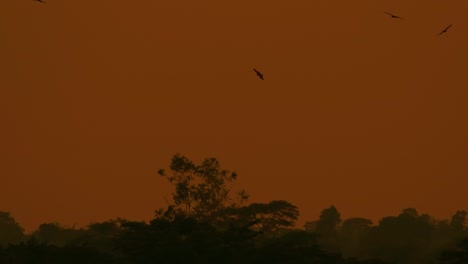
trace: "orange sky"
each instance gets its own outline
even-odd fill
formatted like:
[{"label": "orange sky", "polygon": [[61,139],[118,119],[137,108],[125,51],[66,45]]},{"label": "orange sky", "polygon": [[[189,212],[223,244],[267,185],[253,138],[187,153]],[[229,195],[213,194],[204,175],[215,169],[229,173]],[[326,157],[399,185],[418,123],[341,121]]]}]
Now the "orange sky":
[{"label": "orange sky", "polygon": [[[209,155],[218,158],[224,168],[237,171],[239,175],[237,186],[247,189],[255,203],[283,198],[300,207],[302,221],[316,219],[324,208],[334,204],[345,218],[359,216],[377,220],[383,216],[398,214],[404,208],[411,207],[439,218],[448,218],[458,210],[467,210],[468,159],[468,32],[468,1],[408,0],[316,1],[231,1],[207,0],[153,1],[94,0],[66,1],[49,0],[44,4],[28,0],[14,0],[0,3],[0,157],[0,210],[9,211],[29,231],[46,222],[57,221],[66,225],[81,225],[117,217],[146,221],[153,216],[154,209],[164,206],[164,199],[172,190],[156,173],[157,169],[168,167],[172,155],[178,152],[198,162]],[[407,20],[392,19],[382,12],[396,13]],[[435,36],[448,24],[454,24],[445,35]],[[252,70],[253,66],[265,74],[262,82]]]}]

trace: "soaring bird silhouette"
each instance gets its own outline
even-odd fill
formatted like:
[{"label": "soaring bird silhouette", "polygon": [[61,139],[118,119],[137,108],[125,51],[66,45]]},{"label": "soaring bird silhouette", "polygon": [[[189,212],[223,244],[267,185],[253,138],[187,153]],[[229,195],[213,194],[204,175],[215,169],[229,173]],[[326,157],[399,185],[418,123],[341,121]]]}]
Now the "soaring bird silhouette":
[{"label": "soaring bird silhouette", "polygon": [[262,74],[257,70],[254,68],[253,69],[256,73],[259,78],[263,80],[264,80],[263,75],[264,74]]},{"label": "soaring bird silhouette", "polygon": [[451,24],[448,26],[437,35],[440,35],[446,33],[448,29],[453,25]]},{"label": "soaring bird silhouette", "polygon": [[390,15],[391,17],[392,18],[405,20],[401,17],[387,12],[383,12],[386,14]]},{"label": "soaring bird silhouette", "polygon": [[42,3],[46,3],[42,0],[32,0],[35,1]]}]

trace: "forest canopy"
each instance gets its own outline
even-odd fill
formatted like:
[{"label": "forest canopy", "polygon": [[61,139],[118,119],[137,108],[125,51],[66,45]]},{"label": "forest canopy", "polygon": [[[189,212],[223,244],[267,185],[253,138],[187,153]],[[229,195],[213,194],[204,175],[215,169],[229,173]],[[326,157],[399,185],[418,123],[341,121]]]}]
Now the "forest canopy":
[{"label": "forest canopy", "polygon": [[383,217],[377,224],[365,218],[358,217],[342,219],[338,209],[333,205],[323,209],[317,219],[308,221],[300,228],[295,225],[300,213],[296,206],[285,200],[273,200],[267,203],[249,203],[249,196],[245,190],[235,192],[232,187],[238,176],[235,172],[223,169],[216,158],[207,158],[197,164],[181,154],[175,154],[170,162],[169,170],[159,169],[158,174],[173,185],[172,199],[165,208],[156,209],[154,218],[148,222],[123,219],[111,219],[104,222],[92,223],[82,228],[70,228],[57,223],[44,223],[28,235],[9,212],[0,211],[0,263],[194,263],[396,263],[468,263],[468,242],[467,211],[457,210],[449,220],[438,220],[427,214],[421,214],[414,208],[404,208],[399,215]]}]

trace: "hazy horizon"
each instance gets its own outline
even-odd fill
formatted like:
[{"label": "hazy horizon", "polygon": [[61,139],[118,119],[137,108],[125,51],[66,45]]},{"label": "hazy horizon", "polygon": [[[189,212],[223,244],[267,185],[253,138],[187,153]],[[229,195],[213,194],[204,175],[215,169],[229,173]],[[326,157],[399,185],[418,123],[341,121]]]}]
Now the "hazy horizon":
[{"label": "hazy horizon", "polygon": [[[0,172],[1,178],[0,211],[9,211],[28,232],[47,222],[81,226],[118,217],[146,221],[154,217],[154,210],[165,206],[165,198],[173,189],[157,175],[157,169],[168,167],[172,155],[180,153],[198,162],[207,157],[217,157],[222,167],[238,173],[236,185],[251,194],[250,202],[265,202],[281,199],[298,206],[301,213],[298,224],[317,219],[323,209],[334,204],[344,218],[365,217],[377,224],[382,216],[397,215],[406,207],[442,219],[448,219],[458,210],[468,210],[466,195],[468,159],[468,99],[466,71],[468,67],[468,1],[456,1],[317,1],[273,2],[264,0],[223,3],[214,0],[161,2],[143,0],[136,3],[109,0],[72,2],[48,0],[45,4],[34,1],[3,1],[0,5],[0,115],[3,124],[0,133]],[[386,12],[401,16],[406,20],[392,19]],[[258,69],[266,80],[260,80],[252,68]],[[444,34],[436,36],[450,24],[454,25]]]}]

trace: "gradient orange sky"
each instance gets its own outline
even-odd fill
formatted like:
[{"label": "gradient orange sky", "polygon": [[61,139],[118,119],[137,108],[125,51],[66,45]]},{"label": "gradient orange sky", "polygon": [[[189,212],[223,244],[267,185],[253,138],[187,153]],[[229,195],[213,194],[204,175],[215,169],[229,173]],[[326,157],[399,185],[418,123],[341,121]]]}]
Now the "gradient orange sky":
[{"label": "gradient orange sky", "polygon": [[[43,4],[30,0],[0,1],[0,210],[9,211],[27,231],[35,230],[40,223],[57,221],[63,224],[80,226],[117,217],[139,220],[149,220],[171,192],[170,186],[156,174],[158,168],[167,168],[173,154],[178,152],[198,162],[207,157],[216,157],[224,168],[237,171],[240,176],[236,186],[247,189],[253,203],[284,199],[300,207],[301,225],[307,220],[315,220],[324,208],[335,205],[344,219],[357,216],[370,218],[375,222],[384,216],[397,214],[404,208],[411,207],[439,218],[449,218],[458,210],[468,210],[468,123],[468,1],[408,0],[233,1],[205,0],[155,1],[91,0],[69,1],[48,0]],[[383,12],[396,13],[407,20],[392,19]],[[454,24],[445,35],[435,36],[448,24]],[[253,71],[253,66],[265,74],[262,82]]]}]

